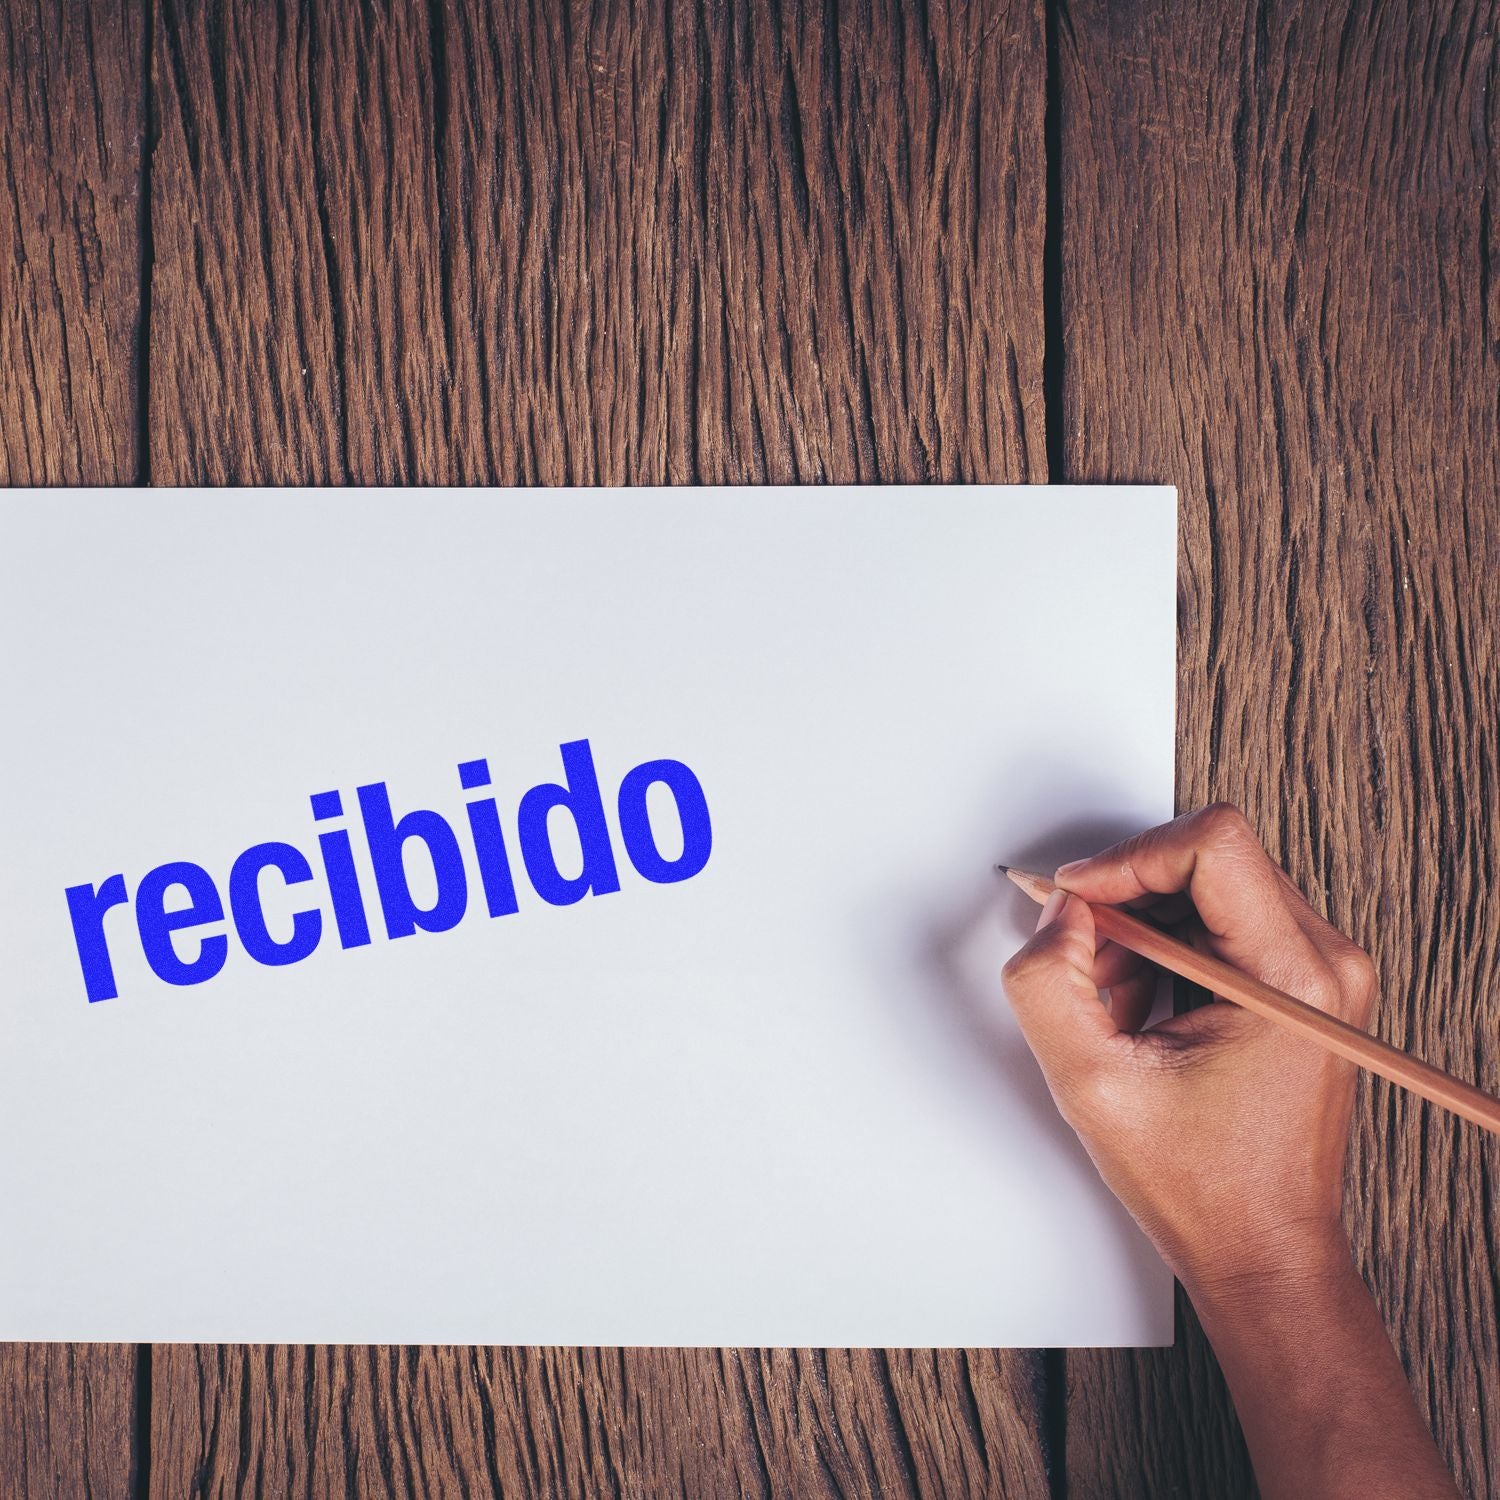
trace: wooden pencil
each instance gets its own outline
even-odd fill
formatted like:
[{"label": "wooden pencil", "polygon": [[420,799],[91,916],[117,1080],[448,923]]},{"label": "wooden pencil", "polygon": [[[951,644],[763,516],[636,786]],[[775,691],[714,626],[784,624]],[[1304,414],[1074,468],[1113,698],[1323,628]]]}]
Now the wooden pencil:
[{"label": "wooden pencil", "polygon": [[[1200,952],[1119,907],[1091,904],[1096,931],[1165,969],[1251,1011],[1488,1130],[1500,1134],[1500,1101],[1474,1086],[1284,992],[1244,974],[1228,964]],[[1048,877],[1002,865],[996,867],[1033,900],[1042,904],[1056,887]]]}]

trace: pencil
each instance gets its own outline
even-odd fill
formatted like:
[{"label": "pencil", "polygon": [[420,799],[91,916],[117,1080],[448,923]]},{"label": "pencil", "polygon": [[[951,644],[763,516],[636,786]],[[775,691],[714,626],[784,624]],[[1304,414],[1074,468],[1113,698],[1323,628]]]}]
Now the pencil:
[{"label": "pencil", "polygon": [[[1273,1022],[1493,1133],[1500,1134],[1500,1101],[1472,1085],[1282,991],[1242,973],[1230,965],[1194,949],[1118,907],[1091,904],[1096,931],[1167,970],[1211,990],[1215,994]],[[1043,903],[1055,888],[1048,877],[1002,865],[996,867],[1035,902]]]}]

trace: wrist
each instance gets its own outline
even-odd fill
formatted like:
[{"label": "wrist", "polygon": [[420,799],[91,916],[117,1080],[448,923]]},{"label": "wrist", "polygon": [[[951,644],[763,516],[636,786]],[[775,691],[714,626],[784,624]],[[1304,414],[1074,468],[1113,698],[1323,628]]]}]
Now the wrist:
[{"label": "wrist", "polygon": [[1346,1236],[1325,1229],[1304,1236],[1295,1232],[1279,1237],[1272,1253],[1224,1255],[1193,1269],[1183,1281],[1232,1394],[1263,1494],[1270,1496],[1347,1496],[1392,1495],[1457,1498],[1420,1416],[1375,1303],[1356,1266]]},{"label": "wrist", "polygon": [[1311,1299],[1327,1298],[1329,1290],[1361,1282],[1346,1234],[1339,1222],[1282,1226],[1274,1235],[1232,1245],[1200,1245],[1179,1258],[1174,1270],[1203,1322],[1271,1306],[1295,1308]]}]

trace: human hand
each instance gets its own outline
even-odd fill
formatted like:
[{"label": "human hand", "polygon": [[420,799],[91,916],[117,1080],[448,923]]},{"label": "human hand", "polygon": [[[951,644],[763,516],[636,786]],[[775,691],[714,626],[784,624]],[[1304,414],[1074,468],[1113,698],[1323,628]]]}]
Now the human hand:
[{"label": "human hand", "polygon": [[1356,1075],[1354,1066],[1223,999],[1143,1029],[1156,987],[1155,967],[1112,942],[1098,944],[1088,902],[1131,906],[1199,949],[1357,1026],[1368,1022],[1376,977],[1369,956],[1317,914],[1261,847],[1243,813],[1215,803],[1061,869],[1035,934],[1004,968],[1005,989],[1061,1111],[1081,1138],[1105,1181],[1136,1218],[1195,1299],[1217,1287],[1281,1276],[1313,1276],[1349,1261],[1341,1220],[1342,1175]]}]

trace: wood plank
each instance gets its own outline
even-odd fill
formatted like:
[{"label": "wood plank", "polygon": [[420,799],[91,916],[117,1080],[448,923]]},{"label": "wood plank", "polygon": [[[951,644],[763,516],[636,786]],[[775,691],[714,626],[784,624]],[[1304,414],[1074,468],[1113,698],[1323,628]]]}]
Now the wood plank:
[{"label": "wood plank", "polygon": [[[1318,8],[1284,4],[1195,7],[1068,0],[1059,16],[1066,478],[1175,481],[1181,492],[1179,800],[1239,799],[1313,901],[1373,952],[1383,977],[1380,1034],[1494,1091],[1500,1084],[1500,829],[1494,814],[1500,781],[1500,430],[1500,243],[1494,225],[1500,175],[1495,5],[1484,0]],[[1500,1143],[1382,1084],[1362,1087],[1346,1197],[1352,1234],[1422,1405],[1466,1494],[1500,1494],[1500,1369],[1495,1270]],[[1210,1358],[1190,1318],[1176,1352],[1069,1356],[1068,1475],[1073,1494],[1251,1494],[1251,1477]]]},{"label": "wood plank", "polygon": [[0,240],[5,266],[0,296],[0,484],[127,483],[136,473],[135,351],[140,287],[139,191],[144,123],[142,15],[136,0],[90,5],[84,0],[45,6],[7,0],[0,7],[0,170],[5,188]]},{"label": "wood plank", "polygon": [[308,82],[316,62],[308,10],[235,3],[211,8],[163,3],[155,8],[151,74],[159,136],[151,159],[153,267],[150,342],[152,393],[149,436],[152,478],[159,483],[336,483],[347,479],[332,243],[349,229],[329,215],[314,164],[315,110],[324,107]]},{"label": "wood plank", "polygon": [[143,1379],[138,1385],[135,1346],[88,1344],[0,1344],[0,1495],[73,1500],[77,1497],[130,1495],[146,1456],[139,1441],[145,1434],[138,1401],[148,1399]]},{"label": "wood plank", "polygon": [[1041,240],[1044,185],[1041,8],[984,4],[955,12],[935,8],[927,30],[906,6],[861,7],[829,27],[820,8],[742,8],[732,21],[675,4],[658,23],[621,4],[585,13],[547,7],[518,29],[476,4],[449,7],[442,107],[450,293],[444,302],[453,354],[455,446],[464,476],[503,475],[549,483],[819,481],[1043,477]]},{"label": "wood plank", "polygon": [[153,1433],[153,1493],[192,1495],[221,1493],[599,1495],[1045,1495],[1033,1430],[1020,1419],[1035,1403],[1026,1362],[992,1352],[478,1349],[456,1348],[326,1348],[158,1346]]},{"label": "wood plank", "polygon": [[[912,479],[1024,480],[1046,477],[1042,409],[1043,26],[1039,5],[935,7],[925,22],[890,0],[835,18],[821,7],[534,6],[518,21],[474,0],[369,7],[311,4],[293,14],[229,1],[213,10],[160,0],[153,47],[162,134],[153,165],[152,465],[170,482],[609,482]],[[1045,1495],[1037,1357],[1019,1353],[158,1348],[154,1357],[152,1492],[560,1493]]]},{"label": "wood plank", "polygon": [[[140,4],[77,1],[47,6],[5,0],[0,5],[0,172],[5,187],[0,227],[0,485],[129,483],[137,471],[136,345],[140,279],[139,190],[144,124],[144,40]],[[128,1345],[0,1345],[0,1491],[31,1496],[125,1495],[133,1481],[137,1353]]]}]

